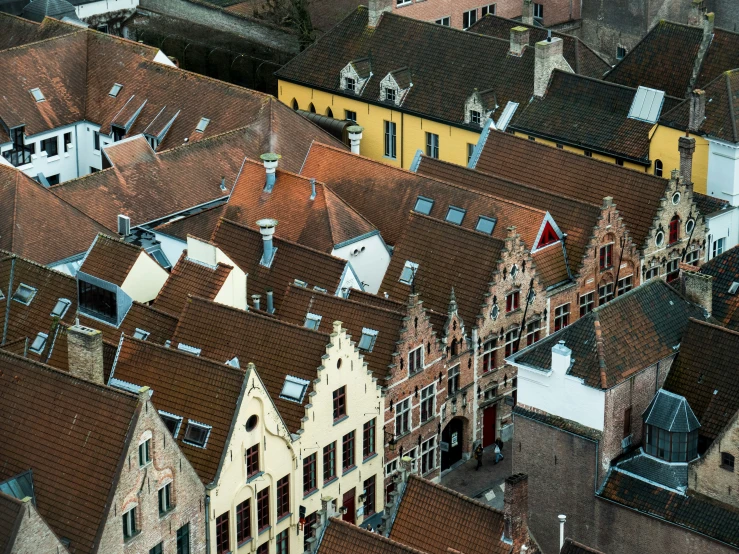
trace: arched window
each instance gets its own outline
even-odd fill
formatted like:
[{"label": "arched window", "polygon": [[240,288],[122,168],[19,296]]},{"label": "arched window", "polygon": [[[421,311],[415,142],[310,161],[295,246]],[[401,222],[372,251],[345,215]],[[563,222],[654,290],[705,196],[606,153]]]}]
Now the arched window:
[{"label": "arched window", "polygon": [[314,113],[315,115],[316,111],[315,106],[312,104],[314,103],[310,103],[309,105],[309,109],[310,113]]},{"label": "arched window", "polygon": [[299,109],[299,105],[296,99],[294,98],[292,101],[292,109],[297,110]]},{"label": "arched window", "polygon": [[671,220],[669,226],[669,244],[673,244],[679,240],[680,220],[679,216],[676,213]]},{"label": "arched window", "polygon": [[458,342],[456,338],[452,341],[450,351],[451,349],[451,356],[456,356],[458,353]]},{"label": "arched window", "polygon": [[662,177],[663,173],[663,163],[661,160],[657,159],[656,161],[655,159],[654,170],[654,174],[655,176]]},{"label": "arched window", "polygon": [[332,110],[329,106],[326,111],[326,116],[332,118],[334,117]]}]

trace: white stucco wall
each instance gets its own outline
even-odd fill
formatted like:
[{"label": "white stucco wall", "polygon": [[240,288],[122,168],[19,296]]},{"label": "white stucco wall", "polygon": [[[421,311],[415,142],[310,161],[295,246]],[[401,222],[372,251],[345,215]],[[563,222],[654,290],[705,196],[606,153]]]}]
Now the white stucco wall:
[{"label": "white stucco wall", "polygon": [[169,275],[167,271],[160,266],[154,259],[144,252],[141,252],[136,262],[131,269],[120,288],[129,295],[133,300],[145,303],[154,300],[166,281]]},{"label": "white stucco wall", "polygon": [[739,144],[732,144],[721,141],[708,139],[709,145],[707,188],[708,194],[730,202],[735,206],[739,205]]},{"label": "white stucco wall", "polygon": [[121,10],[135,9],[139,4],[138,0],[102,0],[100,1],[87,3],[79,5],[75,7],[76,14],[79,19],[87,18],[97,15],[109,13]]},{"label": "white stucco wall", "polygon": [[713,242],[725,237],[724,248],[723,252],[739,244],[739,208],[734,208],[729,210],[719,213],[706,219],[708,225],[710,242],[706,246],[706,259],[711,259],[713,256]]},{"label": "white stucco wall", "polygon": [[373,294],[377,293],[390,262],[390,255],[385,244],[380,235],[376,234],[333,250],[332,255],[350,262],[358,278],[364,285],[364,290]]}]

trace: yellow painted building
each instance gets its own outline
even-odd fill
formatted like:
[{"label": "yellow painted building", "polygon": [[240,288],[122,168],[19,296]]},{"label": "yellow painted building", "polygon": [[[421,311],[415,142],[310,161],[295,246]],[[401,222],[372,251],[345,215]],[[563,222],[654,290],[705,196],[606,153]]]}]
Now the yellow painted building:
[{"label": "yellow painted building", "polygon": [[[651,133],[650,148],[650,157],[655,167],[663,167],[663,176],[668,177],[672,169],[678,169],[680,165],[680,156],[678,148],[678,141],[680,137],[685,135],[685,131],[678,130],[664,125],[656,124]],[[695,149],[692,162],[692,177],[695,192],[707,194],[708,163],[709,155],[709,142],[701,135],[691,134],[695,141]]]}]

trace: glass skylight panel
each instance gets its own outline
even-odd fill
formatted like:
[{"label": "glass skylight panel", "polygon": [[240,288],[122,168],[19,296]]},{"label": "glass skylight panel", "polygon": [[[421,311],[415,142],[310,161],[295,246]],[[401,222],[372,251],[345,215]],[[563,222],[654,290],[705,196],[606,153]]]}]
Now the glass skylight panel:
[{"label": "glass skylight panel", "polygon": [[422,196],[419,196],[414,207],[414,211],[425,215],[429,215],[432,209],[434,202],[433,200]]},{"label": "glass skylight panel", "polygon": [[400,277],[399,281],[405,284],[410,284],[413,282],[418,266],[418,264],[410,261],[406,261]]},{"label": "glass skylight panel", "polygon": [[115,83],[108,94],[112,97],[117,97],[117,96],[121,89],[123,85],[116,83]]},{"label": "glass skylight panel", "polygon": [[308,284],[304,281],[299,279],[295,279],[294,282],[295,285],[303,288],[307,288]]},{"label": "glass skylight panel", "polygon": [[13,295],[12,299],[26,305],[29,305],[35,296],[37,291],[36,289],[25,284],[21,283]]},{"label": "glass skylight panel", "polygon": [[201,118],[196,128],[196,131],[202,133],[204,132],[210,121],[208,118]]},{"label": "glass skylight panel", "polygon": [[308,313],[305,320],[304,325],[307,328],[313,330],[317,330],[320,325],[321,320],[322,316],[316,314]]},{"label": "glass skylight panel", "polygon": [[359,349],[364,351],[371,352],[375,344],[378,333],[376,330],[364,328],[362,331],[362,336],[360,340],[358,345]]},{"label": "glass skylight panel", "polygon": [[446,216],[446,221],[460,226],[462,222],[466,213],[466,210],[454,206],[450,206]]},{"label": "glass skylight panel", "polygon": [[183,440],[186,443],[198,447],[205,448],[212,427],[207,425],[190,420],[188,423]]},{"label": "glass skylight panel", "polygon": [[732,282],[729,288],[729,294],[733,295],[737,293],[737,290],[739,290],[739,282]]},{"label": "glass skylight panel", "polygon": [[71,301],[65,298],[60,298],[55,305],[50,315],[53,317],[62,318],[71,304]]},{"label": "glass skylight panel", "polygon": [[497,219],[483,216],[480,216],[477,223],[476,230],[486,234],[491,235],[495,227]]},{"label": "glass skylight panel", "polygon": [[38,334],[31,345],[29,349],[32,352],[37,354],[42,352],[45,346],[46,342],[48,338],[48,335],[44,333],[38,333]]},{"label": "glass skylight panel", "polygon": [[183,351],[186,352],[199,356],[201,352],[201,349],[183,343],[179,343],[178,345],[178,349]]},{"label": "glass skylight panel", "polygon": [[295,402],[302,403],[303,398],[309,384],[309,381],[289,375],[287,375],[280,396],[281,398]]},{"label": "glass skylight panel", "polygon": [[36,101],[37,102],[41,102],[45,101],[45,98],[42,92],[41,92],[39,88],[35,88],[30,90],[30,92]]},{"label": "glass skylight panel", "polygon": [[145,340],[149,337],[150,333],[142,329],[138,328],[136,328],[133,334],[133,337],[140,340]]}]

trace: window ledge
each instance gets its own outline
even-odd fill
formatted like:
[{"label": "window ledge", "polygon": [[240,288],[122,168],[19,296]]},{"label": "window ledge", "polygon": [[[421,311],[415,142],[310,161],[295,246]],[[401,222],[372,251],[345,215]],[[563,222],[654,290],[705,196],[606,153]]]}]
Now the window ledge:
[{"label": "window ledge", "polygon": [[124,540],[124,544],[126,544],[132,541],[136,538],[141,535],[141,530],[137,530],[135,533],[128,537],[125,537]]},{"label": "window ledge", "polygon": [[293,513],[289,512],[277,518],[276,524],[278,524],[284,520],[290,517],[292,514]]},{"label": "window ledge", "polygon": [[267,525],[258,531],[258,535],[261,535],[271,529],[271,525]]},{"label": "window ledge", "polygon": [[334,426],[339,424],[348,419],[349,417],[348,415],[344,415],[344,416],[334,420],[333,424]]},{"label": "window ledge", "polygon": [[308,498],[318,492],[318,488],[314,488],[307,492],[304,492],[303,497],[304,499]]},{"label": "window ledge", "polygon": [[409,431],[406,431],[401,434],[395,436],[396,442],[400,439],[403,438],[411,433],[411,430],[407,430]]},{"label": "window ledge", "polygon": [[47,162],[52,162],[57,161],[61,158],[60,157],[59,155],[55,155],[47,158]]},{"label": "window ledge", "polygon": [[338,479],[338,477],[336,476],[331,477],[328,481],[324,481],[324,482],[323,486],[325,487],[330,485],[337,481]]},{"label": "window ledge", "polygon": [[354,465],[350,467],[342,470],[342,476],[344,476],[348,474],[357,469],[357,467],[358,466]]},{"label": "window ledge", "polygon": [[721,468],[729,472],[732,472],[732,474],[735,470],[735,468],[721,464],[720,467]]},{"label": "window ledge", "polygon": [[241,548],[243,546],[247,544],[253,540],[253,537],[250,536],[248,537],[242,541],[237,543],[237,548]]},{"label": "window ledge", "polygon": [[505,315],[508,316],[515,314],[516,314],[522,311],[520,307],[513,310],[506,312]]},{"label": "window ledge", "polygon": [[363,459],[363,464],[368,462],[379,455],[375,452],[371,454]]},{"label": "window ledge", "polygon": [[167,510],[163,512],[159,512],[159,517],[160,519],[164,518],[170,514],[175,510],[176,506],[172,506]]},{"label": "window ledge", "polygon": [[246,483],[249,483],[254,480],[264,475],[264,473],[263,471],[259,471],[259,472],[247,477]]}]

